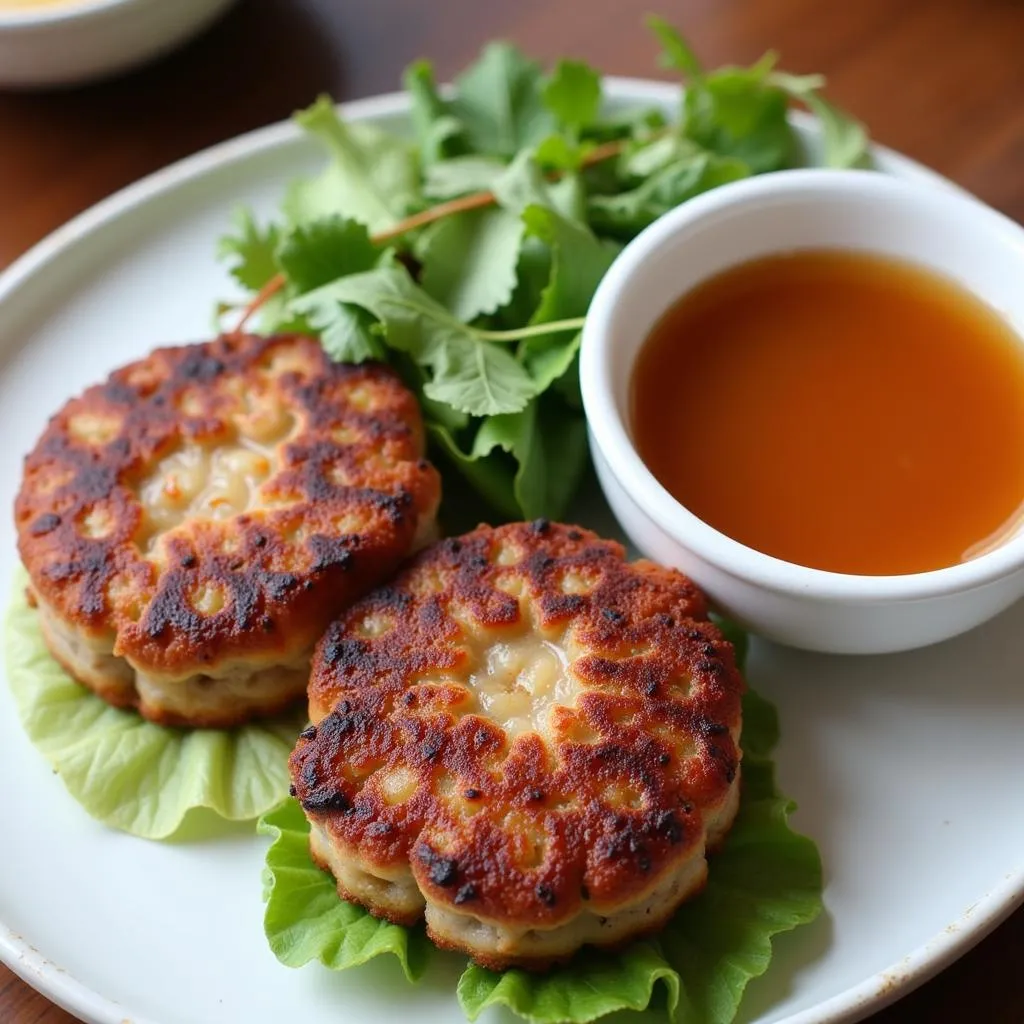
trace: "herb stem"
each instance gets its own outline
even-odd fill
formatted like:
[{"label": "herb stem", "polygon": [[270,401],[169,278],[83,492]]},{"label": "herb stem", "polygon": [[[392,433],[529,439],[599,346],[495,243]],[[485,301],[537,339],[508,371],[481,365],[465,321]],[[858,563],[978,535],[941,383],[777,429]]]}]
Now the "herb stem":
[{"label": "herb stem", "polygon": [[476,328],[470,328],[474,335],[482,340],[497,342],[512,342],[553,333],[581,330],[586,322],[584,317],[573,318],[536,324],[521,328],[506,330],[495,331]]},{"label": "herb stem", "polygon": [[494,193],[490,191],[482,191],[446,201],[415,214],[372,236],[371,241],[375,244],[380,244],[401,236],[411,231],[452,215],[490,206],[497,202]]},{"label": "herb stem", "polygon": [[245,306],[241,317],[231,333],[235,335],[241,334],[252,316],[267,302],[285,286],[286,282],[285,274],[279,272],[269,279],[249,303]]},{"label": "herb stem", "polygon": [[[390,227],[371,236],[371,242],[376,245],[395,239],[411,231],[456,214],[488,207],[496,203],[494,192],[487,190],[455,198],[429,208],[402,220]],[[284,273],[277,273],[266,283],[246,306],[232,334],[240,334],[255,313],[287,284]],[[578,329],[583,323],[574,321],[564,321],[565,326],[549,324],[536,325],[516,331],[501,332],[477,331],[479,337],[493,341],[512,340],[549,333],[559,330]],[[581,167],[588,167],[615,157],[621,153],[629,140],[613,140],[598,145],[582,158]],[[562,176],[560,171],[549,175],[554,181]]]}]

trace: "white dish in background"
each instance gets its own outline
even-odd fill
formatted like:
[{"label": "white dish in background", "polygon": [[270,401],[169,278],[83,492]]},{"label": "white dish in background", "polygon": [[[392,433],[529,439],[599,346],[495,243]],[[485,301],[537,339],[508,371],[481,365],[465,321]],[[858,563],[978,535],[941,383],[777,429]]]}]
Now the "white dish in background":
[{"label": "white dish in background", "polygon": [[61,0],[46,5],[0,8],[0,87],[31,88],[79,84],[131,69],[172,50],[207,27],[236,0]]},{"label": "white dish in background", "polygon": [[604,492],[624,529],[645,555],[688,572],[731,617],[765,637],[804,649],[842,654],[877,654],[916,648],[955,636],[993,617],[1024,596],[1024,536],[1018,528],[994,549],[960,564],[928,572],[885,576],[843,574],[797,565],[746,546],[701,521],[674,498],[646,467],[632,442],[629,421],[629,384],[636,359],[654,324],[680,296],[724,269],[766,255],[803,249],[865,251],[917,264],[958,283],[1002,316],[1020,339],[1024,334],[1024,227],[956,190],[873,172],[804,169],[740,180],[704,194],[666,214],[635,238],[620,254],[598,287],[583,332],[580,369],[582,395],[590,426],[591,449]]},{"label": "white dish in background", "polygon": [[[818,841],[825,863],[827,916],[779,940],[769,975],[753,983],[739,1019],[767,1024],[836,1024],[861,1018],[934,973],[978,940],[1024,900],[1024,748],[1019,735],[1024,713],[1024,607],[1018,606],[961,639],[910,654],[860,659],[803,654],[755,642],[750,663],[750,678],[779,708],[783,733],[777,756],[782,785],[801,805],[793,823]],[[29,982],[84,1019],[105,1024],[212,1024],[218,1022],[331,1024],[415,1018],[418,1024],[450,1024],[461,1019],[453,989],[462,960],[439,956],[421,985],[409,986],[390,957],[339,975],[314,965],[294,971],[277,964],[262,934],[261,871],[266,842],[236,828],[208,841],[151,844],[99,827],[75,804],[21,731],[5,684],[0,689],[0,822],[0,957]],[[236,202],[250,202],[264,218],[273,212],[286,179],[319,166],[319,152],[290,126],[279,125],[226,144],[142,181],[64,226],[0,278],[0,507],[9,511],[22,460],[50,414],[71,394],[158,344],[207,337],[213,301],[231,293],[226,273],[215,261],[215,242]],[[405,98],[393,95],[350,105],[347,114],[395,127],[405,123]],[[610,86],[617,101],[674,104],[679,93],[667,85],[619,80]],[[0,514],[0,588],[8,587],[15,557],[12,522]],[[879,165],[899,177],[936,181],[935,175],[888,151],[878,151]],[[617,527],[599,500],[580,510],[583,522],[612,534]]]}]

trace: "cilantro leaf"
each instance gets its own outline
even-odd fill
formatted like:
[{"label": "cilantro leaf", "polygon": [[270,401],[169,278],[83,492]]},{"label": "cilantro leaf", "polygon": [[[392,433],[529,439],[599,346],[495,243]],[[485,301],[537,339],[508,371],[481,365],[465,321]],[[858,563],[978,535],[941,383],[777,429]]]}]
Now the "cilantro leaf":
[{"label": "cilantro leaf", "polygon": [[415,149],[393,134],[365,122],[349,124],[341,119],[329,98],[321,97],[315,104],[295,115],[295,120],[312,136],[325,145],[331,160],[319,178],[295,181],[289,188],[283,203],[284,213],[293,224],[301,224],[327,216],[338,215],[359,221],[375,232],[391,227],[421,202],[420,175]]},{"label": "cilantro leaf", "polygon": [[474,416],[486,416],[521,410],[537,392],[536,383],[524,367],[504,347],[458,336],[449,336],[437,345],[430,364],[434,372],[431,380],[423,388],[428,397]]},{"label": "cilantro leaf", "polygon": [[334,361],[357,364],[370,360],[386,360],[387,350],[381,335],[376,319],[364,309],[351,303],[338,302],[331,306],[320,306],[309,321],[319,331],[322,347]]},{"label": "cilantro leaf", "polygon": [[571,412],[555,398],[543,395],[519,413],[491,417],[484,421],[474,441],[473,454],[479,456],[499,448],[513,456],[518,464],[513,484],[514,497],[522,515],[528,519],[544,515],[557,519],[562,517],[581,480],[588,456],[585,420],[577,413]]},{"label": "cilantro leaf", "polygon": [[625,151],[619,161],[619,170],[622,181],[633,183],[640,183],[665,167],[683,158],[701,155],[704,151],[696,143],[675,133],[671,133],[656,139],[644,145]]},{"label": "cilantro leaf", "polygon": [[516,283],[516,270],[524,228],[520,218],[500,207],[470,211],[438,221],[423,234],[416,248],[416,254],[422,265],[421,281],[423,289],[453,312],[460,320],[471,321],[481,314],[492,313],[509,301]]},{"label": "cilantro leaf", "polygon": [[535,159],[538,164],[560,170],[577,170],[581,165],[585,152],[583,148],[570,142],[564,135],[556,133],[547,137],[535,149]]},{"label": "cilantro leaf", "polygon": [[539,66],[525,57],[516,47],[504,42],[493,42],[486,47],[477,62],[456,78],[457,95],[449,109],[463,124],[470,149],[478,153],[510,158],[523,147],[535,144],[554,130],[554,120],[544,104],[541,90],[542,76]]},{"label": "cilantro leaf", "polygon": [[430,165],[425,169],[424,192],[427,197],[434,200],[446,200],[467,194],[491,189],[495,181],[504,173],[506,166],[504,162],[491,157],[472,155],[466,155],[440,161]]},{"label": "cilantro leaf", "polygon": [[518,214],[531,204],[556,210],[569,219],[582,219],[578,177],[569,174],[557,182],[549,182],[538,165],[534,148],[527,148],[519,152],[502,174],[492,182],[492,189],[499,205]]},{"label": "cilantro leaf", "polygon": [[792,97],[805,104],[818,118],[821,123],[823,132],[823,161],[826,166],[840,168],[863,167],[869,162],[869,142],[866,130],[862,124],[824,99],[818,91],[825,82],[820,76],[796,76],[776,71],[770,75],[771,82]]},{"label": "cilantro leaf", "polygon": [[592,196],[588,204],[592,224],[599,230],[619,237],[630,238],[669,210],[694,196],[726,183],[746,177],[751,173],[748,165],[736,159],[699,152],[670,163],[634,189],[615,195]]},{"label": "cilantro leaf", "polygon": [[732,157],[746,163],[754,174],[782,169],[790,165],[796,150],[796,137],[788,119],[788,97],[782,89],[772,83],[769,74],[774,57],[770,55],[750,68],[725,68],[718,70],[687,90],[685,96],[684,134],[706,150],[722,157]]},{"label": "cilantro leaf", "polygon": [[484,340],[482,333],[463,323],[415,283],[402,267],[383,267],[370,272],[346,276],[291,302],[296,311],[319,317],[325,308],[328,314],[339,303],[361,306],[381,322],[387,346],[409,353],[417,363],[432,370],[430,380],[424,384],[424,395],[470,415],[481,416],[522,410],[536,392],[536,384],[525,368],[501,345]]},{"label": "cilantro leaf", "polygon": [[268,224],[264,229],[258,225],[251,210],[246,207],[240,207],[233,214],[233,232],[222,236],[218,241],[217,256],[228,263],[228,269],[233,278],[244,288],[259,292],[278,271],[275,255],[279,241],[279,229],[275,224]]},{"label": "cilantro leaf", "polygon": [[703,75],[702,65],[689,45],[678,30],[658,16],[650,15],[646,20],[646,24],[656,35],[662,46],[662,50],[657,60],[661,67],[679,71],[685,78],[698,79]]},{"label": "cilantro leaf", "polygon": [[447,104],[437,91],[432,64],[425,60],[419,60],[408,66],[403,75],[403,84],[410,97],[410,115],[424,164],[428,166],[456,153],[464,127],[450,112]]},{"label": "cilantro leaf", "polygon": [[644,107],[628,107],[623,109],[607,113],[598,120],[586,126],[581,134],[584,138],[599,142],[633,138],[641,139],[653,132],[663,129],[668,124],[664,113],[660,108]]},{"label": "cilantro leaf", "polygon": [[547,243],[552,248],[553,258],[550,279],[542,294],[541,301],[531,318],[531,323],[542,323],[585,315],[597,286],[619,251],[619,245],[598,239],[589,229],[562,216],[554,210],[531,204],[522,213],[527,232]]},{"label": "cilantro leaf", "polygon": [[561,59],[556,65],[554,72],[543,88],[543,102],[560,123],[574,133],[596,120],[602,97],[601,78],[598,72],[585,63]]},{"label": "cilantro leaf", "polygon": [[380,253],[370,240],[365,226],[353,220],[332,216],[294,227],[282,238],[275,259],[297,293],[310,291],[344,275],[366,271],[375,265]]},{"label": "cilantro leaf", "polygon": [[[515,496],[513,485],[516,466],[515,462],[490,448],[485,451],[480,451],[474,448],[468,453],[460,446],[449,428],[437,423],[429,422],[427,428],[429,437],[441,454],[488,504],[492,521],[494,512],[509,520],[521,519],[524,515]],[[479,516],[469,515],[469,521],[458,525],[469,529],[479,521]],[[446,499],[449,489],[446,481]]]},{"label": "cilantro leaf", "polygon": [[529,345],[525,346],[524,362],[534,379],[541,394],[569,373],[576,364],[582,338],[582,334],[576,334],[568,340],[546,345]]}]

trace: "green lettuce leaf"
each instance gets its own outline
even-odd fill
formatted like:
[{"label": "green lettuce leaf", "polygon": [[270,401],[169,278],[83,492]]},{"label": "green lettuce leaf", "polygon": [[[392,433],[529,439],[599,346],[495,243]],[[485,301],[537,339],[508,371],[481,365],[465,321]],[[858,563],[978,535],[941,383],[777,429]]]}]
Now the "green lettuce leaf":
[{"label": "green lettuce leaf", "polygon": [[460,1004],[471,1022],[487,1009],[501,1005],[506,1006],[518,1016],[537,1024],[582,1024],[621,1010],[643,1011],[650,1007],[659,988],[663,988],[664,1004],[671,1020],[678,1004],[680,983],[678,972],[668,964],[654,942],[641,941],[630,945],[619,954],[590,950],[569,966],[543,976],[513,969],[498,974],[471,963],[458,982],[457,993]]},{"label": "green lettuce leaf", "polygon": [[288,800],[259,820],[258,831],[273,838],[267,852],[264,876],[265,930],[272,951],[283,964],[297,968],[315,959],[334,971],[351,968],[381,954],[392,954],[398,959],[408,980],[416,980],[423,974],[431,946],[422,928],[409,929],[374,918],[360,907],[340,900],[333,880],[311,861],[309,853],[309,824],[296,800]]},{"label": "green lettuce leaf", "polygon": [[487,456],[497,448],[513,456],[517,463],[513,484],[513,495],[518,508],[526,519],[548,516],[560,518],[565,512],[578,487],[587,463],[588,452],[585,421],[578,413],[569,409],[556,396],[541,396],[522,412],[490,417],[483,422],[475,438],[471,457],[477,459]]},{"label": "green lettuce leaf", "polygon": [[780,794],[775,782],[772,752],[779,736],[775,707],[751,690],[744,697],[743,784],[740,811],[723,849],[711,859],[708,885],[699,898],[684,906],[657,939],[664,956],[678,971],[681,979],[680,1005],[674,1020],[679,1024],[731,1024],[750,980],[763,974],[771,964],[773,936],[814,920],[822,912],[822,872],[819,852],[811,839],[793,832],[787,822],[795,804]]},{"label": "green lettuce leaf", "polygon": [[134,712],[114,708],[70,678],[49,654],[39,628],[37,614],[24,597],[27,575],[19,566],[6,622],[5,637],[6,673],[21,722],[30,740],[45,756],[72,795],[92,817],[112,827],[146,839],[165,839],[178,831],[191,811],[204,808],[229,821],[252,821],[278,804],[288,792],[287,760],[306,715],[298,712],[233,730],[175,729],[152,724]]},{"label": "green lettuce leaf", "polygon": [[[617,954],[585,949],[568,964],[542,976],[517,970],[498,973],[468,964],[456,989],[461,1007],[471,1021],[492,1007],[503,1006],[535,1024],[583,1024],[616,1011],[663,1006],[674,1024],[731,1024],[749,981],[769,968],[772,936],[813,920],[821,911],[822,868],[814,842],[791,831],[787,819],[794,805],[777,791],[771,754],[779,736],[774,706],[750,690],[744,697],[743,781],[740,810],[723,850],[713,856],[707,886],[700,896],[684,905],[657,938],[636,942]],[[331,877],[315,868],[307,855],[308,825],[297,804],[293,801],[265,820],[260,829],[278,836],[267,860],[267,934],[276,955],[289,965],[318,959],[335,968],[350,967],[384,951],[398,956],[410,976],[422,967],[419,929],[409,932],[378,921],[362,910],[339,901]],[[742,665],[746,636],[728,625]]]}]

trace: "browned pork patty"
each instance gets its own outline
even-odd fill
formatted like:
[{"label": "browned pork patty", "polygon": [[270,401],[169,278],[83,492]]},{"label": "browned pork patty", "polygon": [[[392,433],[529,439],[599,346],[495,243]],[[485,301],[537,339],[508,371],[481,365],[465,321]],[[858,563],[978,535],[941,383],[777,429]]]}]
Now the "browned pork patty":
[{"label": "browned pork patty", "polygon": [[27,459],[15,510],[19,545],[49,647],[71,674],[113,705],[137,707],[144,716],[162,723],[226,727],[282,708],[305,693],[311,649],[329,622],[358,596],[384,579],[432,531],[440,487],[436,470],[424,460],[423,428],[416,400],[391,371],[378,365],[348,366],[331,362],[315,339],[301,336],[225,336],[209,343],[157,350],[70,401],[55,415]]},{"label": "browned pork patty", "polygon": [[622,547],[581,529],[541,522],[480,529],[424,550],[393,582],[363,598],[330,627],[316,649],[309,694],[311,722],[290,759],[294,789],[311,823],[311,855],[334,874],[340,895],[392,921],[410,925],[424,916],[436,944],[465,951],[483,966],[543,969],[586,944],[616,945],[659,927],[706,880],[706,850],[723,840],[738,807],[742,684],[730,645],[707,618],[704,597],[684,575],[646,562],[626,563]]}]

